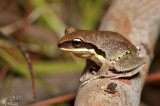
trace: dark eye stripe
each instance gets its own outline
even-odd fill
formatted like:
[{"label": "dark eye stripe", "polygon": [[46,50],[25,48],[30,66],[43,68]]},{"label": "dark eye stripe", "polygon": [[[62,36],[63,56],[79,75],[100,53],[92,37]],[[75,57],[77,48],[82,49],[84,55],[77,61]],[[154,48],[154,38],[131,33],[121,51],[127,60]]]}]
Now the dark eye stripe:
[{"label": "dark eye stripe", "polygon": [[[96,51],[97,54],[102,55],[103,57],[106,57],[106,55],[105,52],[100,49],[95,45],[91,43],[85,42],[82,40],[82,45],[80,47],[75,47],[75,48],[87,48],[87,49],[94,49]],[[73,47],[74,45],[73,45],[73,42],[74,40],[67,41],[60,44],[58,44],[58,47],[61,48],[61,47],[64,47],[64,48],[73,48],[74,49]],[[78,38],[75,38],[76,40],[75,41],[78,41],[81,40],[81,39]],[[77,40],[78,39],[78,40]]]}]

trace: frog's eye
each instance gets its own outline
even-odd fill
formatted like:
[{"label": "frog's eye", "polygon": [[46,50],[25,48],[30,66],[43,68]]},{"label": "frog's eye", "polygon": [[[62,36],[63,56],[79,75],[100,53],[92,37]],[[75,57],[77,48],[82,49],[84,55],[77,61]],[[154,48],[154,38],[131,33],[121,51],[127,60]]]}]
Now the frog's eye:
[{"label": "frog's eye", "polygon": [[77,48],[81,47],[83,43],[83,41],[82,40],[78,38],[74,38],[72,41],[72,45]]}]

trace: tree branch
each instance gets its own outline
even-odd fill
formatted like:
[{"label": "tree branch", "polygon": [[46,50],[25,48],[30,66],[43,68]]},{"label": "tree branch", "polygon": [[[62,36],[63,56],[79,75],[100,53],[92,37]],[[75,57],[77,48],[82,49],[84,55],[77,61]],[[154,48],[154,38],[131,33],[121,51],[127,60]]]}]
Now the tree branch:
[{"label": "tree branch", "polygon": [[140,52],[140,56],[142,56],[146,58],[146,63],[143,67],[139,72],[139,73],[130,78],[120,79],[116,79],[110,80],[112,79],[106,78],[98,79],[91,81],[84,86],[79,87],[79,89],[76,97],[75,106],[117,106],[115,105],[122,106],[138,106],[140,101],[141,92],[143,87],[146,76],[147,76],[149,67],[151,62],[153,58],[153,53],[156,40],[157,40],[159,28],[160,12],[159,13],[160,7],[160,1],[158,0],[140,0],[142,1],[136,0],[116,0],[107,12],[103,19],[100,27],[99,30],[106,30],[113,31],[117,32],[121,34],[129,40],[136,46],[140,47],[141,48]]}]

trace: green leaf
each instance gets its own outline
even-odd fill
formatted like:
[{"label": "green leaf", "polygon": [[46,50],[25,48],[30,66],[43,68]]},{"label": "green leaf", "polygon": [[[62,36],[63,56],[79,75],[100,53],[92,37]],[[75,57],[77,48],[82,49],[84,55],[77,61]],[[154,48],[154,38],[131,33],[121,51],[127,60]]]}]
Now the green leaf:
[{"label": "green leaf", "polygon": [[[62,37],[64,35],[64,31],[66,27],[66,26],[63,22],[57,15],[56,13],[52,12],[47,12],[47,13],[42,15],[41,18],[49,28],[58,34],[58,36]],[[32,0],[33,6],[35,8],[40,8],[40,7],[48,5],[45,0]]]}]

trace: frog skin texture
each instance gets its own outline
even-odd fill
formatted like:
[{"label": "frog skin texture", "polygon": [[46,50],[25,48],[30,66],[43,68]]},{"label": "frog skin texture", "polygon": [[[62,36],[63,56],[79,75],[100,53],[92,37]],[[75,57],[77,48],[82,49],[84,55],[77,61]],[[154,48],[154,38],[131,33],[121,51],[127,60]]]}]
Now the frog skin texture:
[{"label": "frog skin texture", "polygon": [[[140,68],[142,68],[145,63],[145,58],[139,56],[139,49],[138,49],[128,40],[124,37],[118,33],[110,31],[106,31],[86,30],[77,30],[75,27],[71,26],[66,29],[65,34],[59,41],[58,43],[58,47],[62,50],[67,51],[72,53],[76,56],[78,57],[85,58],[87,63],[84,72],[90,72],[91,70],[91,73],[95,72],[95,77],[91,79],[95,79],[101,77],[106,77],[114,79],[114,78],[129,77],[133,76],[134,75],[139,72]],[[111,75],[107,72],[111,71],[111,70],[119,74]]]}]

